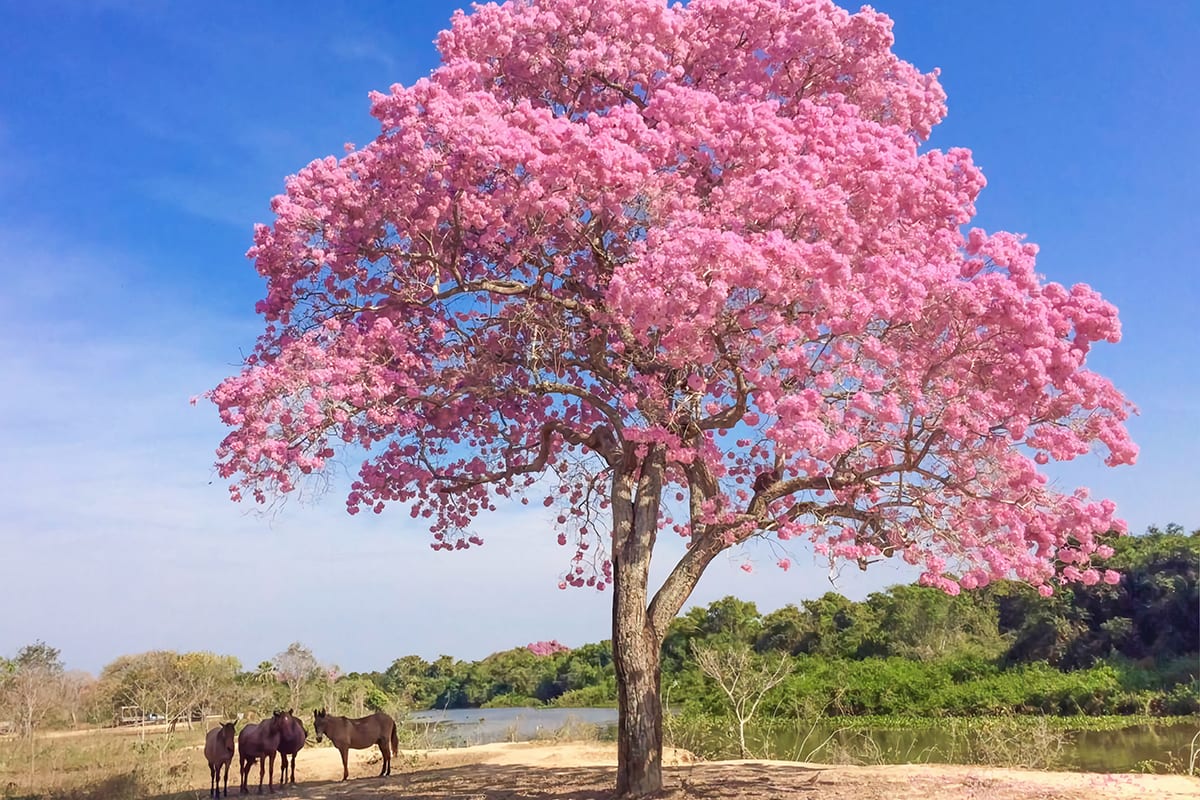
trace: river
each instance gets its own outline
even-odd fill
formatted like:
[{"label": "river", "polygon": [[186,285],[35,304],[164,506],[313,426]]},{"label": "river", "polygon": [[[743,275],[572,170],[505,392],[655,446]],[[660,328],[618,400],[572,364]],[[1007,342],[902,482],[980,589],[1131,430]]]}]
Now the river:
[{"label": "river", "polygon": [[[1014,764],[1093,772],[1126,772],[1172,764],[1176,770],[1188,763],[1191,745],[1200,746],[1200,722],[1166,725],[1134,725],[1114,730],[1059,730],[1054,726],[1034,724],[1027,729],[1000,726],[980,732],[951,722],[917,729],[852,729],[840,726],[836,720],[826,720],[815,726],[798,726],[795,730],[777,732],[766,748],[761,741],[751,749],[781,758],[819,762],[858,761],[865,763],[988,763],[1003,760]],[[408,719],[408,725],[421,727],[432,745],[455,746],[538,739],[572,738],[572,734],[613,738],[618,712],[611,708],[494,708],[418,712]]]}]

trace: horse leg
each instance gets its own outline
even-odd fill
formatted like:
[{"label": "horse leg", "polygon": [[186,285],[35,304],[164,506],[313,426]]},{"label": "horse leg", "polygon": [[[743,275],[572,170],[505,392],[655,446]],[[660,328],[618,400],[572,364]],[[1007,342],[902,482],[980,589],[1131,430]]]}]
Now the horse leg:
[{"label": "horse leg", "polygon": [[232,759],[224,761],[224,796],[228,797],[228,775],[230,766]]},{"label": "horse leg", "polygon": [[216,773],[219,768],[220,767],[210,762],[209,766],[210,768],[210,798],[213,798],[217,796],[216,792],[217,780]]},{"label": "horse leg", "polygon": [[268,773],[269,791],[274,794],[275,791],[273,782],[274,774],[274,767],[276,754],[273,750],[269,756],[269,768]]},{"label": "horse leg", "polygon": [[245,755],[240,755],[239,768],[241,783],[240,794],[248,794],[248,776],[251,764]]},{"label": "horse leg", "polygon": [[263,793],[263,788],[264,772],[266,765],[266,760],[265,756],[260,756],[257,760],[260,767],[260,775],[257,793],[260,795]]},{"label": "horse leg", "polygon": [[386,736],[379,740],[378,744],[382,757],[382,764],[380,777],[390,775],[390,747]]},{"label": "horse leg", "polygon": [[342,781],[348,780],[348,745],[342,745],[338,747],[343,763],[344,774]]}]

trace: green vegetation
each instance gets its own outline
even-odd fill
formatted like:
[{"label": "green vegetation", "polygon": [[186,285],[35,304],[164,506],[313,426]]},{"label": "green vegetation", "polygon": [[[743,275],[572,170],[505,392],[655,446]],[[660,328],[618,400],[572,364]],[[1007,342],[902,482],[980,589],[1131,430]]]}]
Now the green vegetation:
[{"label": "green vegetation", "polygon": [[[1186,535],[1178,525],[1116,540],[1110,565],[1124,573],[1119,585],[1073,585],[1048,599],[1016,582],[1002,582],[954,597],[920,586],[897,586],[856,603],[834,592],[762,615],[754,604],[730,597],[689,610],[674,621],[663,643],[664,693],[676,713],[725,714],[727,699],[715,680],[702,674],[695,653],[748,647],[761,656],[781,655],[792,659],[788,677],[766,695],[758,713],[767,717],[893,715],[944,717],[980,715],[1188,715],[1200,713],[1197,571],[1200,567],[1200,530]],[[397,659],[385,671],[356,675],[378,688],[377,704],[388,698],[410,709],[551,705],[570,707],[615,705],[617,688],[608,641],[540,657],[523,647],[500,652],[474,663],[443,656],[432,662],[412,655]]]},{"label": "green vegetation", "polygon": [[[1123,573],[1118,585],[1073,585],[1046,599],[1022,584],[1004,581],[954,597],[920,586],[898,586],[857,603],[833,593],[763,614],[753,604],[731,597],[688,610],[673,622],[663,642],[663,692],[673,712],[698,718],[729,714],[731,698],[718,679],[701,668],[697,655],[706,652],[727,671],[744,663],[748,678],[764,663],[784,663],[783,677],[754,703],[752,716],[765,720],[864,717],[1080,716],[1137,715],[1157,717],[1200,714],[1200,594],[1200,534],[1172,526],[1114,540],[1110,565]],[[252,716],[277,707],[326,708],[350,716],[385,710],[548,705],[571,707],[616,705],[616,681],[609,641],[540,656],[522,646],[470,663],[443,656],[431,662],[411,654],[397,659],[382,672],[340,674],[297,642],[251,671],[226,655],[159,651],[119,657],[92,680],[63,672],[55,650],[39,642],[0,664],[5,714],[21,732],[80,723],[113,724],[129,706],[178,722],[198,720],[203,714]],[[730,660],[727,655],[746,652],[756,657]]]},{"label": "green vegetation", "polygon": [[[762,615],[754,604],[730,597],[688,611],[673,622],[663,645],[664,692],[674,710],[692,714],[725,714],[727,699],[715,680],[702,674],[695,653],[749,647],[762,656],[781,654],[792,659],[788,677],[768,693],[759,712],[767,717],[887,715],[942,717],[982,715],[1187,715],[1200,713],[1197,571],[1200,567],[1200,530],[1187,535],[1178,525],[1139,536],[1116,539],[1110,565],[1124,573],[1119,585],[1073,585],[1046,599],[1022,583],[1002,582],[954,597],[920,586],[898,586],[855,603],[833,592]],[[431,663],[413,655],[398,659],[384,672],[365,674],[382,692],[413,709],[529,705],[596,706],[615,705],[616,685],[608,641],[540,657],[523,647],[497,653],[477,662],[462,662],[444,656]]]}]

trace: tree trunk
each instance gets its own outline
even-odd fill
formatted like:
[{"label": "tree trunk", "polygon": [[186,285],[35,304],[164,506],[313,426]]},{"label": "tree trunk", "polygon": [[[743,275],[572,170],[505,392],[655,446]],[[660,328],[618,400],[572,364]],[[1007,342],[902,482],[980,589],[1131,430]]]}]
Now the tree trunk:
[{"label": "tree trunk", "polygon": [[654,450],[644,459],[639,470],[627,469],[614,477],[612,488],[613,530],[613,655],[617,680],[619,709],[618,730],[617,797],[639,799],[662,791],[662,708],[660,692],[661,637],[654,629],[647,610],[649,566],[658,524],[658,512],[663,476],[662,451]]},{"label": "tree trunk", "polygon": [[[645,606],[640,604],[629,606],[622,602],[624,592],[614,591],[614,630],[613,651],[617,682],[619,707],[617,793],[618,797],[643,797],[662,790],[662,708],[660,692],[660,666],[661,644],[645,624]],[[620,578],[614,575],[619,587]]]}]

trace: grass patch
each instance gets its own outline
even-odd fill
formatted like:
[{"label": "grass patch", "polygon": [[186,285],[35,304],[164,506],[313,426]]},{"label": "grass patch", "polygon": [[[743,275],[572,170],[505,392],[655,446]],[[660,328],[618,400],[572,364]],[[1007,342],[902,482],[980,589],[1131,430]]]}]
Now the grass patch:
[{"label": "grass patch", "polygon": [[6,800],[21,798],[44,798],[56,800],[83,800],[100,797],[116,800],[168,796],[182,792],[191,798],[196,787],[206,786],[209,778],[207,764],[199,747],[203,745],[205,730],[178,731],[169,737],[162,732],[146,733],[145,737],[125,730],[105,729],[66,734],[41,735],[35,741],[35,754],[31,770],[28,739],[0,739],[0,796]]},{"label": "grass patch", "polygon": [[[1149,771],[1194,772],[1200,757],[1200,733],[1190,746],[1180,738],[1180,728],[1195,730],[1200,726],[1200,717],[1121,717],[993,716],[928,718],[892,715],[888,716],[836,717],[798,715],[790,718],[770,717],[751,722],[746,739],[753,757],[840,764],[950,763],[993,766],[1094,771]],[[668,743],[691,751],[708,759],[738,758],[734,721],[722,716],[686,713],[666,716],[663,723]]]}]

